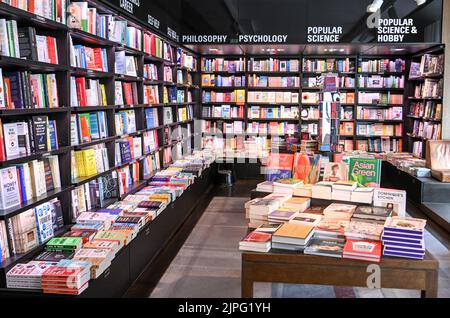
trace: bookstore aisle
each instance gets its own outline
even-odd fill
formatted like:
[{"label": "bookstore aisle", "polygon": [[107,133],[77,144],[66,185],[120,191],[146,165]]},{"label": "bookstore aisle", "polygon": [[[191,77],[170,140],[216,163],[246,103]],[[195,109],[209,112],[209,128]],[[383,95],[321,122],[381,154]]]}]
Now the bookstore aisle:
[{"label": "bookstore aisle", "polygon": [[[235,248],[248,231],[248,224],[245,218],[244,204],[250,199],[249,193],[261,180],[240,180],[231,188],[216,188],[212,195],[210,203],[203,215],[149,297],[199,298],[238,298],[241,294],[241,252]],[[419,297],[419,292],[414,290],[358,288],[316,285],[303,285],[271,283],[256,283],[254,296],[264,298],[384,298],[392,298]],[[425,235],[428,250],[439,262],[439,284],[438,297],[450,298],[450,255],[448,238],[441,241],[437,239],[427,231]]]}]

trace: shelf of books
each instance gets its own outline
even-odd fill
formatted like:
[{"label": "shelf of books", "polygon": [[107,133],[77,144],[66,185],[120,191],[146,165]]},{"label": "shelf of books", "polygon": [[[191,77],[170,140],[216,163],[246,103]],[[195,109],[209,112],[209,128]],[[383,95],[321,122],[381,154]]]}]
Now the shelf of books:
[{"label": "shelf of books", "polygon": [[[144,188],[155,174],[191,152],[193,143],[193,119],[198,96],[197,57],[185,49],[130,21],[99,1],[69,2],[68,19],[61,2],[42,1],[39,6],[27,8],[27,1],[20,1],[17,8],[0,1],[0,141],[0,271],[3,275],[23,258],[29,259],[42,250],[51,237],[64,234],[83,212],[102,209]],[[0,287],[4,287],[5,276],[0,279]]]},{"label": "shelf of books", "polygon": [[357,81],[357,92],[355,114],[355,150],[375,152],[401,152],[403,148],[404,106],[405,73],[406,67],[406,60],[400,57],[367,56],[369,57],[358,57]]},{"label": "shelf of books", "polygon": [[356,72],[356,56],[304,56],[302,64],[302,74],[301,97],[302,108],[301,111],[301,123],[302,140],[312,139],[316,139],[319,134],[322,117],[323,113],[321,104],[324,100],[324,92],[325,86],[330,86],[328,82],[332,80],[332,85],[339,94],[340,98],[339,113],[335,117],[340,120],[338,126],[336,122],[336,130],[339,137],[339,148],[346,151],[354,148],[354,134],[355,94],[356,86],[355,82]]},{"label": "shelf of books", "polygon": [[441,139],[442,102],[444,81],[443,76],[444,60],[443,47],[438,47],[424,53],[413,56],[411,62],[409,73],[408,107],[407,120],[407,139],[408,150],[414,154],[417,158],[425,158],[426,154],[426,140],[432,140]]}]

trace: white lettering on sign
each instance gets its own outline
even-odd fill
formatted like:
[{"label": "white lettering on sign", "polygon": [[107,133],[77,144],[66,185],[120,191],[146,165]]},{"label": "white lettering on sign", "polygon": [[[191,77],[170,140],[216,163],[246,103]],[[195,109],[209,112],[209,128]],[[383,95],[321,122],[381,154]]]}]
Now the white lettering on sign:
[{"label": "white lettering on sign", "polygon": [[178,36],[176,32],[177,31],[175,31],[169,27],[167,27],[167,33],[169,37],[177,41],[178,41]]},{"label": "white lettering on sign", "polygon": [[307,28],[307,42],[312,43],[335,43],[340,42],[340,37],[343,33],[343,28],[340,26],[311,26]]},{"label": "white lettering on sign", "polygon": [[183,35],[182,38],[182,42],[185,43],[226,43],[228,36],[226,35]]},{"label": "white lettering on sign", "polygon": [[120,0],[120,8],[121,8],[132,14],[134,13],[134,6],[140,7],[140,0]]},{"label": "white lettering on sign", "polygon": [[148,24],[158,29],[160,28],[160,21],[149,14],[148,17]]},{"label": "white lettering on sign", "polygon": [[239,35],[238,40],[239,43],[286,43],[288,35]]},{"label": "white lettering on sign", "polygon": [[414,24],[414,20],[412,18],[404,19],[385,19],[379,18],[377,28],[377,38],[378,42],[403,42],[406,35],[413,34],[417,34],[417,28]]}]

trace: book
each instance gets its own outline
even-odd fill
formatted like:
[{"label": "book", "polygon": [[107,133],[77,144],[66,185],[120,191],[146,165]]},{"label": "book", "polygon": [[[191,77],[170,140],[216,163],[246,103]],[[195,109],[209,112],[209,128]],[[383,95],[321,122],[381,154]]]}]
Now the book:
[{"label": "book", "polygon": [[297,213],[290,221],[289,219],[289,223],[302,224],[312,226],[314,227],[319,224],[319,223],[322,218],[322,216],[317,214],[303,213]]},{"label": "book", "polygon": [[380,262],[381,258],[382,246],[381,242],[374,241],[358,240],[347,240],[344,247],[343,252],[343,258],[360,260],[372,262]]},{"label": "book", "polygon": [[8,209],[20,205],[21,201],[19,191],[19,184],[17,178],[17,173],[15,167],[11,167],[7,168],[0,169],[0,209]]},{"label": "book", "polygon": [[324,211],[324,216],[328,219],[333,219],[350,220],[350,219],[357,207],[356,205],[344,204],[337,203],[333,203],[326,207]]},{"label": "book", "polygon": [[340,163],[330,162],[325,165],[325,167],[323,181],[329,181],[334,182],[343,180],[344,181],[348,179],[348,170],[347,165],[343,164],[345,163]]},{"label": "book", "polygon": [[258,228],[257,227],[255,231],[269,233],[273,233],[282,225],[279,223],[263,223]]},{"label": "book", "polygon": [[381,207],[369,206],[358,206],[352,217],[355,218],[360,219],[375,220],[384,221],[389,217],[392,215],[393,210],[390,208]]},{"label": "book", "polygon": [[324,256],[340,258],[342,257],[343,252],[345,244],[343,242],[339,242],[323,239],[319,239],[315,238],[310,241],[308,245],[304,250],[304,254]]},{"label": "book", "polygon": [[393,216],[388,218],[384,226],[386,232],[387,231],[414,234],[423,235],[426,223],[426,220],[422,219]]},{"label": "book", "polygon": [[309,225],[290,223],[284,223],[277,231],[273,233],[272,240],[274,242],[287,244],[300,245],[306,245],[311,238],[314,232],[314,227]]},{"label": "book", "polygon": [[254,231],[250,233],[239,242],[239,250],[250,251],[264,252],[268,252],[270,250],[271,246],[271,238],[273,236],[269,233],[260,232],[256,231]]},{"label": "book", "polygon": [[349,162],[349,180],[358,182],[358,186],[369,187],[380,187],[381,177],[381,159],[364,158],[360,158],[352,157]]},{"label": "book", "polygon": [[373,196],[373,200],[374,206],[392,208],[394,212],[401,216],[405,216],[406,210],[406,191],[402,190],[381,188],[379,188],[374,190]]},{"label": "book", "polygon": [[382,224],[368,220],[362,220],[352,219],[349,224],[345,231],[345,235],[347,239],[356,239],[369,240],[378,241],[381,239],[381,235],[383,231],[384,226]]}]

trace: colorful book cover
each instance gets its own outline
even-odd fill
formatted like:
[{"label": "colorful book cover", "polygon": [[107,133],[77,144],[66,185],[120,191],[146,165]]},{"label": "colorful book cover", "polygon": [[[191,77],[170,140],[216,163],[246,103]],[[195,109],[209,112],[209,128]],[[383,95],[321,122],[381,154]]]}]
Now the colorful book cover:
[{"label": "colorful book cover", "polygon": [[321,155],[311,155],[303,153],[296,153],[294,158],[293,169],[293,178],[303,180],[303,184],[315,184],[319,179],[320,173],[321,159]]},{"label": "colorful book cover", "polygon": [[350,158],[349,167],[349,181],[357,181],[359,186],[370,187],[380,187],[381,177],[381,159],[363,158]]}]

